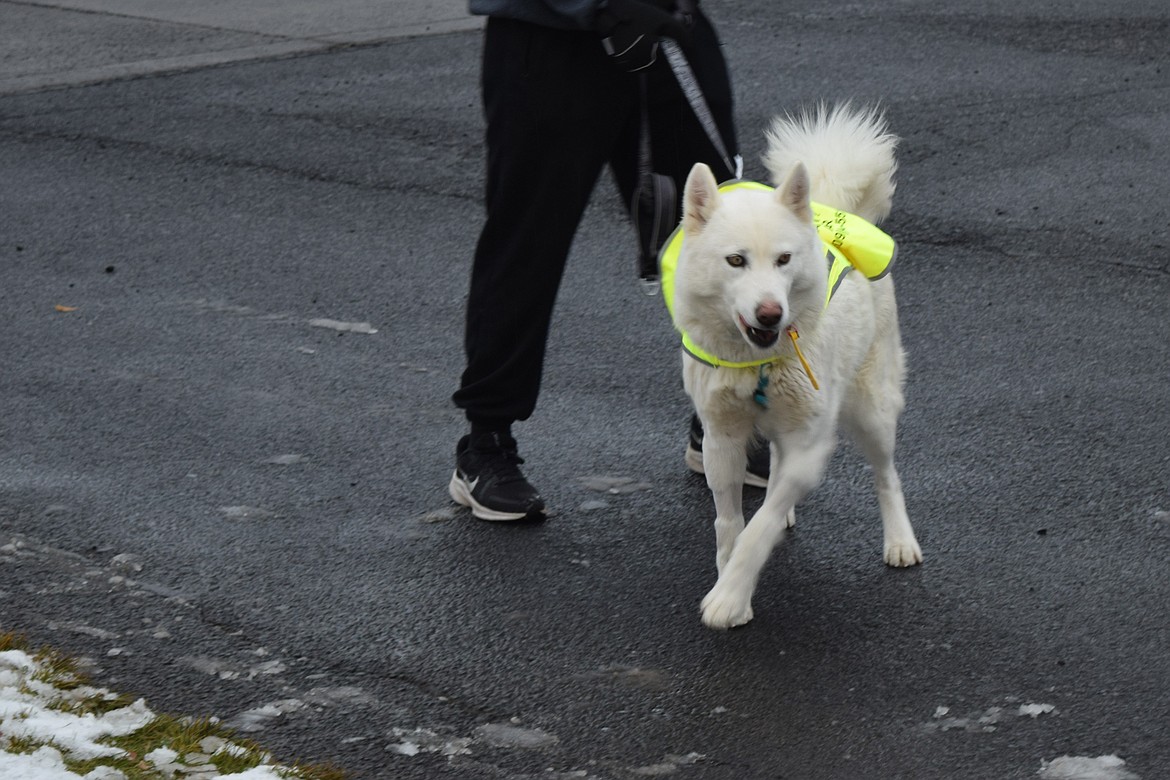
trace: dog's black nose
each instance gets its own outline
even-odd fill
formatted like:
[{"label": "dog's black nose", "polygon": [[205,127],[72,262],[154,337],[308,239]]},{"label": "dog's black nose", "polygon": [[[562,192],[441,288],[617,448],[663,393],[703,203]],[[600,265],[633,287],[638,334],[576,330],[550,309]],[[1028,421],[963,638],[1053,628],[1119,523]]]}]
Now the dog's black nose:
[{"label": "dog's black nose", "polygon": [[755,312],[757,321],[762,328],[773,328],[779,324],[783,315],[783,309],[777,302],[769,301],[759,304]]}]

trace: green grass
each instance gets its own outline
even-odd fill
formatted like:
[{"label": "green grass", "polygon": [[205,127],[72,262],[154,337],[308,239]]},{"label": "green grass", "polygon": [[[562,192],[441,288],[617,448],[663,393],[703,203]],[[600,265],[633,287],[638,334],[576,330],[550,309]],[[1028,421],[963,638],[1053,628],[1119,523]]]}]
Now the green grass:
[{"label": "green grass", "polygon": [[[56,745],[31,739],[0,736],[0,750],[11,753],[31,753],[47,744],[62,751],[68,770],[82,776],[100,766],[112,767],[123,772],[128,780],[157,780],[170,776],[154,768],[144,757],[156,749],[167,748],[178,753],[176,763],[188,763],[184,757],[214,753],[205,763],[213,763],[221,774],[232,774],[271,762],[271,754],[254,741],[237,737],[234,732],[208,717],[179,717],[156,713],[154,719],[132,734],[98,740],[100,744],[112,746],[124,751],[122,755],[81,761],[73,759]],[[92,684],[80,671],[75,660],[47,647],[32,651],[23,635],[12,632],[0,632],[0,651],[19,650],[29,654],[38,666],[30,679],[52,686],[61,692],[72,692]],[[98,716],[130,705],[135,701],[133,697],[101,691],[79,699],[60,697],[44,705],[49,708],[82,716],[88,714]],[[278,766],[280,775],[301,780],[345,780],[345,772],[327,765],[308,765],[299,763]],[[225,745],[228,749],[215,752],[220,745]],[[24,692],[33,693],[26,684]]]}]

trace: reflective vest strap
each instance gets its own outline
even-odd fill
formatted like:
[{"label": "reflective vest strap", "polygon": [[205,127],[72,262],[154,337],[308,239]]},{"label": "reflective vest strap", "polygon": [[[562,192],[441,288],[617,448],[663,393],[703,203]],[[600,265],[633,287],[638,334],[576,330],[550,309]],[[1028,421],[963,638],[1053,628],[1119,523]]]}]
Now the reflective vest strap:
[{"label": "reflective vest strap", "polygon": [[692,358],[706,365],[713,367],[748,368],[779,362],[781,358],[777,356],[756,360],[740,362],[723,360],[707,352],[694,343],[688,334],[682,333],[682,340],[683,351]]},{"label": "reflective vest strap", "polygon": [[673,321],[674,317],[674,280],[684,236],[681,222],[663,246],[659,254],[659,279],[664,300]]},{"label": "reflective vest strap", "polygon": [[825,303],[826,308],[848,272],[855,267],[847,260],[831,248],[826,247],[826,254],[829,265],[828,282]]}]

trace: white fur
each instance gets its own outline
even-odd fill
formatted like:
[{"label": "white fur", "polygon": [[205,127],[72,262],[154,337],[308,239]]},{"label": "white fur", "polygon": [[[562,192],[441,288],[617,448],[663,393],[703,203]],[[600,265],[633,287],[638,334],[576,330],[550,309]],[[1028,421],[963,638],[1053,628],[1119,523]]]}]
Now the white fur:
[{"label": "white fur", "polygon": [[[892,277],[871,283],[858,272],[849,273],[826,310],[827,260],[811,219],[809,198],[878,222],[891,210],[896,141],[875,109],[843,107],[774,121],[765,158],[778,189],[773,193],[743,190],[720,194],[710,170],[700,163],[690,173],[684,195],[685,242],[676,274],[676,320],[700,347],[727,361],[742,362],[776,355],[782,360],[768,367],[767,409],[753,401],[760,369],[713,368],[684,355],[684,383],[704,426],[703,464],[714,499],[718,581],[701,603],[703,623],[715,629],[742,625],[752,619],[751,597],[769,554],[795,520],[794,506],[820,482],[840,425],[853,437],[873,468],[883,529],[885,563],[901,567],[921,563],[922,555],[906,513],[900,482],[893,460],[897,419],[902,409],[904,367]],[[745,528],[742,501],[747,442],[755,427],[771,440],[771,473],[764,502]],[[814,390],[784,331],[796,327],[800,345],[821,388]],[[779,338],[764,346],[748,337],[757,334],[778,330]]]}]

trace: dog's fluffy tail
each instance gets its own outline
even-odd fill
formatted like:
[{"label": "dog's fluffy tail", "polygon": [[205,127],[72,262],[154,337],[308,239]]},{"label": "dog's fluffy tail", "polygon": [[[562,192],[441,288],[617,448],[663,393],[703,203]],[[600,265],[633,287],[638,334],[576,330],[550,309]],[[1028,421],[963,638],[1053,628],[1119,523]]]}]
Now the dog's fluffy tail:
[{"label": "dog's fluffy tail", "polygon": [[886,121],[877,107],[856,108],[847,103],[831,107],[821,103],[814,110],[776,118],[767,134],[768,147],[764,160],[774,184],[779,185],[798,162],[803,162],[810,176],[812,200],[856,214],[876,224],[890,213],[895,184],[893,178],[897,166],[894,153],[899,139],[888,131]]}]

